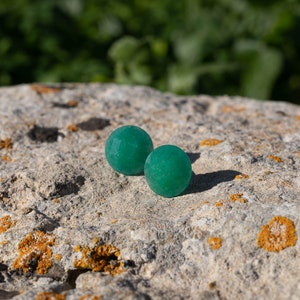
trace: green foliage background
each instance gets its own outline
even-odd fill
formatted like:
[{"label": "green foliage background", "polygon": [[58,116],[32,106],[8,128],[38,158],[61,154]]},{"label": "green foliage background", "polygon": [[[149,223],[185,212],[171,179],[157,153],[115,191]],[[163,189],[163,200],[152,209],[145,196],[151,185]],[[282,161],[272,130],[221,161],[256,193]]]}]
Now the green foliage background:
[{"label": "green foliage background", "polygon": [[300,103],[300,0],[178,0],[44,0],[0,0],[0,86],[28,82],[111,82],[148,85],[181,94],[220,94],[241,95],[261,99],[281,99]]}]

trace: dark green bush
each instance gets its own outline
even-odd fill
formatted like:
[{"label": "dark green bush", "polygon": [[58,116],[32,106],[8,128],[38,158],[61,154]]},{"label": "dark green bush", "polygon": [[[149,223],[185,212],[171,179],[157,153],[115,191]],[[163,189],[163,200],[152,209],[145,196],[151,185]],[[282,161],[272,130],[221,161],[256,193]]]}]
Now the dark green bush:
[{"label": "dark green bush", "polygon": [[88,82],[92,81],[150,85],[160,89],[182,94],[237,94],[262,99],[279,99],[297,102],[300,98],[300,38],[300,4],[298,0],[257,1],[243,0],[187,0],[183,1],[165,0],[110,0],[16,0],[12,1],[0,0],[0,56],[0,84],[5,85],[36,81],[45,82],[60,82],[65,81]]}]

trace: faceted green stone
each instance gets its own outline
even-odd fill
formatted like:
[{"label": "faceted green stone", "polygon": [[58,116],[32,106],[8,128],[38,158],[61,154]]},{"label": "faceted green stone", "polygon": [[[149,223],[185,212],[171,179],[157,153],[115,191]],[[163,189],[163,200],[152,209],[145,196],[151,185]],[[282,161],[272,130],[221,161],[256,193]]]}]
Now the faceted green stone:
[{"label": "faceted green stone", "polygon": [[165,197],[174,197],[181,194],[185,190],[189,184],[191,179],[192,173],[191,163],[189,158],[185,152],[177,146],[169,145],[164,145],[155,149],[148,157],[145,163],[144,173],[148,184],[153,191],[158,194]]},{"label": "faceted green stone", "polygon": [[127,125],[128,126],[123,126],[113,131],[109,137],[106,143],[105,148],[105,152],[106,158],[108,162],[112,168],[120,173],[127,175],[138,175],[143,173],[145,161],[150,152],[153,150],[153,145],[152,141],[150,137],[144,130],[140,128],[135,126]]}]

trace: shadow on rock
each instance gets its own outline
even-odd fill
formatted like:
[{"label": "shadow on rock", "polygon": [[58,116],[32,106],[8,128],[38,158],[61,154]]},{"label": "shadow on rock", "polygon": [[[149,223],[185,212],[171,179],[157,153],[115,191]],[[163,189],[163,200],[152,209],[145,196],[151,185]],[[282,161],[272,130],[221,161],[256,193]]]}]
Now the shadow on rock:
[{"label": "shadow on rock", "polygon": [[240,175],[241,173],[237,171],[231,170],[221,170],[215,172],[203,174],[195,174],[193,173],[190,185],[184,193],[185,194],[187,194],[203,192],[212,188],[216,186],[221,183],[230,181],[234,180],[235,176]]},{"label": "shadow on rock", "polygon": [[186,153],[188,156],[191,162],[191,164],[192,164],[197,161],[200,157],[200,153],[193,153],[190,152]]}]

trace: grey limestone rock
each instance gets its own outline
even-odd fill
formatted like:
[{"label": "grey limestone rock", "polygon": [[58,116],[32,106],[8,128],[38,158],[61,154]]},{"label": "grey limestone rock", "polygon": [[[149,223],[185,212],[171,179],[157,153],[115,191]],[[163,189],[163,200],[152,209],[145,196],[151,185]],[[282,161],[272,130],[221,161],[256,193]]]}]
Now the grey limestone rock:
[{"label": "grey limestone rock", "polygon": [[[108,84],[58,84],[53,86],[27,85],[0,88],[0,299],[180,299],[288,299],[293,300],[300,299],[300,243],[297,236],[300,232],[300,107],[285,102],[262,102],[238,97],[176,96],[144,87],[133,87]],[[153,193],[147,185],[144,176],[126,176],[116,173],[106,162],[104,152],[105,141],[115,128],[129,124],[140,126],[150,134],[156,147],[163,144],[173,144],[182,148],[189,156],[192,163],[193,175],[190,186],[182,195],[174,198],[164,198]]]}]

